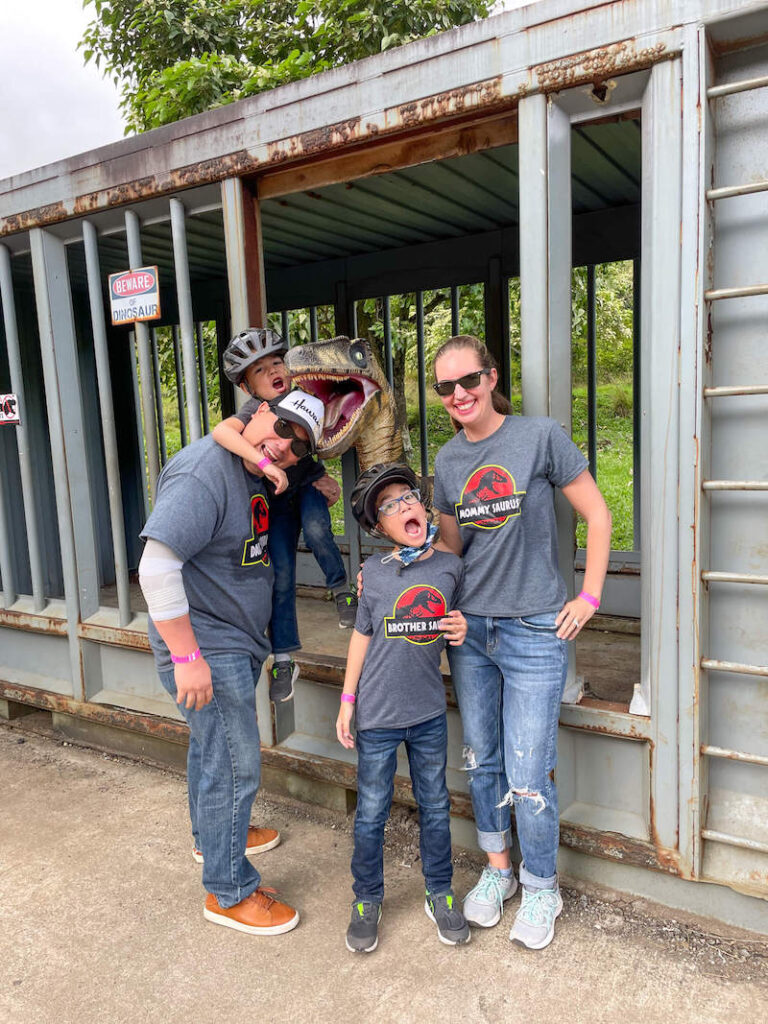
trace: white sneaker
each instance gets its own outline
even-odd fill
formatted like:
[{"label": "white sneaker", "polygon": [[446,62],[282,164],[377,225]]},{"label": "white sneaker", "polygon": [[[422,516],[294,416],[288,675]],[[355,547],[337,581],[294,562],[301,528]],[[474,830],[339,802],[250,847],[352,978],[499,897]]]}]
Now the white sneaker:
[{"label": "white sneaker", "polygon": [[518,882],[513,873],[508,877],[501,874],[499,870],[489,865],[484,869],[478,882],[465,898],[463,906],[464,916],[469,924],[487,928],[496,925],[502,916],[504,902],[512,897],[517,890]]},{"label": "white sneaker", "polygon": [[523,886],[521,904],[510,932],[510,940],[529,949],[536,950],[542,949],[550,944],[554,936],[555,921],[562,911],[563,904],[557,883],[554,888],[533,890]]}]

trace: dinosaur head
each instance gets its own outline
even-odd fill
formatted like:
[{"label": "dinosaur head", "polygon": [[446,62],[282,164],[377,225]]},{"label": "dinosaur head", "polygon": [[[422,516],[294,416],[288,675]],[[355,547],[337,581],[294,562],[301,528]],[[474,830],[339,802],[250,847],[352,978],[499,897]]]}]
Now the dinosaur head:
[{"label": "dinosaur head", "polygon": [[383,404],[393,405],[392,395],[385,375],[368,343],[364,340],[340,336],[327,341],[317,342],[292,348],[286,353],[285,362],[295,386],[319,398],[325,405],[325,418],[323,434],[317,445],[317,453],[322,459],[334,458],[353,446],[360,435],[381,410]]}]

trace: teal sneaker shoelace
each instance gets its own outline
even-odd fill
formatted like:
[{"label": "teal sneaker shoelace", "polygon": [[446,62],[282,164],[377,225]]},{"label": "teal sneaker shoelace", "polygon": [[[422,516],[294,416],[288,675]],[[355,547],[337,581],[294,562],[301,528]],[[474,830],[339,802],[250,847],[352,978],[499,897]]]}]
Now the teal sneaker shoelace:
[{"label": "teal sneaker shoelace", "polygon": [[470,895],[477,897],[489,903],[497,902],[503,914],[504,908],[503,892],[500,880],[501,876],[496,872],[488,868],[485,868],[479,881]]},{"label": "teal sneaker shoelace", "polygon": [[551,889],[529,890],[523,887],[522,899],[518,917],[522,920],[533,925],[543,925],[550,926],[554,918],[557,907],[557,892]]}]

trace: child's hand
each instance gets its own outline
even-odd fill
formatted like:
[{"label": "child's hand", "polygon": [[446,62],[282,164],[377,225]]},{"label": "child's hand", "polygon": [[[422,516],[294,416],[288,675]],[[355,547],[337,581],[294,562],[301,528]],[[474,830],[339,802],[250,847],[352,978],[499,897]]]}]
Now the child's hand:
[{"label": "child's hand", "polygon": [[467,623],[465,618],[459,610],[454,609],[448,612],[445,617],[440,620],[438,625],[441,631],[445,633],[446,638],[451,645],[456,646],[463,644],[467,631]]},{"label": "child's hand", "polygon": [[362,565],[358,572],[356,580],[357,586],[357,595],[358,599],[362,597],[363,591],[363,580]]},{"label": "child's hand", "polygon": [[340,707],[336,725],[337,738],[341,745],[348,749],[353,749],[355,744],[351,731],[350,726],[354,708],[354,704],[350,702],[343,702]]},{"label": "child's hand", "polygon": [[264,475],[272,482],[275,487],[275,494],[278,495],[285,491],[288,485],[288,479],[286,473],[275,464],[272,463],[263,468]]}]

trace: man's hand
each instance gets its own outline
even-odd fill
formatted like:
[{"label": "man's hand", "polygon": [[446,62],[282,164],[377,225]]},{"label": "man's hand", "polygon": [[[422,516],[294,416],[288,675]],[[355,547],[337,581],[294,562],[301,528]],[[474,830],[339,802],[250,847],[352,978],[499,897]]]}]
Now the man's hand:
[{"label": "man's hand", "polygon": [[177,691],[177,704],[188,709],[200,710],[212,700],[213,692],[210,667],[202,656],[193,662],[174,665],[174,672]]},{"label": "man's hand", "polygon": [[313,484],[324,496],[329,506],[332,506],[339,498],[341,494],[341,489],[339,485],[328,473],[313,482]]},{"label": "man's hand", "polygon": [[337,738],[342,746],[348,749],[353,749],[355,745],[350,726],[354,708],[354,704],[350,702],[342,702],[337,719],[336,726]]}]

